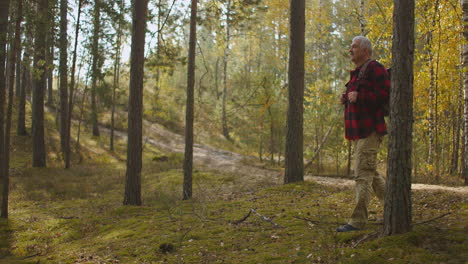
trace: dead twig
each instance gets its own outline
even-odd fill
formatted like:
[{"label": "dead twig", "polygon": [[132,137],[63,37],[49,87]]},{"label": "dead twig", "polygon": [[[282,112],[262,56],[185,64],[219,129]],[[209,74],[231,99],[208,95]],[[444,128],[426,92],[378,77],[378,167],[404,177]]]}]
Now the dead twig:
[{"label": "dead twig", "polygon": [[372,238],[377,238],[380,232],[381,231],[377,231],[367,234],[357,241],[352,245],[352,248],[356,248],[359,244],[367,240],[374,239]]},{"label": "dead twig", "polygon": [[263,215],[262,215],[255,210],[257,209],[251,208],[249,211],[249,213],[241,219],[233,222],[231,223],[235,225],[242,223],[243,222],[253,213],[258,216],[258,217],[264,221],[265,221],[271,224],[277,228],[285,228],[282,226],[277,224],[270,218]]},{"label": "dead twig", "polygon": [[413,226],[416,225],[425,224],[439,219],[451,214],[451,212],[450,212],[443,214],[434,218],[420,222],[419,222],[412,224]]},{"label": "dead twig", "polygon": [[[321,224],[338,225],[343,225],[347,223],[341,222],[332,222],[320,221],[304,217],[296,216],[294,216],[292,217],[301,220],[303,220],[312,224],[318,225]],[[379,222],[373,223],[369,222],[368,225],[381,225],[384,223]],[[371,221],[373,220],[368,220]]]}]

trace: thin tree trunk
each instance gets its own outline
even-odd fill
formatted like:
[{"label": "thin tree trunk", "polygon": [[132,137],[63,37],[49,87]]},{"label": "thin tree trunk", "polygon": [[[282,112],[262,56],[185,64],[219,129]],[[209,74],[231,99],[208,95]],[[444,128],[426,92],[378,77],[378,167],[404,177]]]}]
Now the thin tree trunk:
[{"label": "thin tree trunk", "polygon": [[100,0],[95,0],[93,23],[94,23],[93,31],[92,44],[92,58],[93,56],[92,65],[92,75],[91,98],[91,120],[93,128],[93,136],[99,137],[100,133],[98,125],[98,120],[97,105],[96,100],[97,80],[99,76],[99,68],[98,64],[99,56],[99,46],[100,24]]},{"label": "thin tree trunk", "polygon": [[[77,21],[75,27],[75,37],[74,48],[72,58],[72,64],[70,76],[69,98],[68,107],[68,111],[67,130],[69,141],[71,141],[71,122],[73,114],[74,97],[75,83],[75,73],[76,67],[77,51],[78,39],[80,27],[80,21],[81,17],[83,0],[78,0],[78,8]],[[70,145],[69,148],[71,148]]]},{"label": "thin tree trunk", "polygon": [[394,13],[393,17],[394,21],[392,56],[392,86],[390,98],[391,109],[390,111],[388,163],[387,180],[384,207],[384,227],[383,231],[384,235],[392,235],[404,233],[411,231],[412,212],[411,195],[412,150],[413,110],[413,72],[414,50],[414,10],[415,4],[414,0],[394,0]]},{"label": "thin tree trunk", "polygon": [[365,12],[365,2],[364,0],[360,0],[360,13],[359,15],[360,19],[360,24],[361,34],[362,36],[366,36],[366,27]]},{"label": "thin tree trunk", "polygon": [[[119,18],[119,22],[117,30],[116,52],[115,56],[114,69],[114,76],[112,94],[112,101],[111,118],[110,141],[110,150],[114,152],[114,137],[115,115],[116,92],[119,83],[120,71],[120,61],[121,57],[120,52],[121,48],[122,28],[123,18]],[[120,10],[120,15],[123,16],[124,9],[123,5],[123,1],[119,2]]]},{"label": "thin tree trunk", "polygon": [[286,142],[284,183],[290,183],[299,181],[303,181],[304,177],[303,144],[303,120],[304,80],[304,64],[305,42],[305,0],[290,1],[290,35],[289,68],[288,74],[289,78],[288,100],[287,129]]},{"label": "thin tree trunk", "polygon": [[186,115],[185,138],[185,146],[184,167],[183,199],[186,200],[192,198],[192,178],[193,156],[193,134],[194,112],[194,94],[195,72],[195,59],[196,37],[197,8],[197,0],[191,0],[191,7],[190,29],[189,50],[188,58],[187,79],[187,92]]},{"label": "thin tree trunk", "polygon": [[65,168],[70,168],[70,139],[68,129],[68,111],[69,107],[68,102],[68,59],[67,61],[68,54],[67,50],[68,46],[67,25],[68,0],[60,0],[60,37],[59,41],[60,51],[60,62],[59,66],[60,84],[60,128],[61,148],[64,161],[65,165]]},{"label": "thin tree trunk", "polygon": [[133,18],[132,33],[131,56],[130,81],[129,109],[128,112],[128,134],[127,157],[127,164],[124,205],[141,205],[141,179],[142,157],[142,121],[143,101],[144,51],[146,24],[147,0],[134,0],[133,5]]},{"label": "thin tree trunk", "polygon": [[21,74],[22,74],[21,78],[22,78],[20,90],[18,110],[17,131],[17,135],[22,136],[28,135],[27,134],[25,119],[26,117],[25,111],[26,101],[26,95],[27,85],[29,85],[29,79],[28,75],[30,74],[30,56],[26,51],[23,55],[22,69]]},{"label": "thin tree trunk", "polygon": [[[53,89],[53,82],[54,60],[55,32],[52,20],[53,21],[55,15],[54,12],[49,10],[48,13],[48,17],[49,15],[48,20],[51,21],[50,29],[47,34],[47,38],[46,42],[47,48],[46,57],[47,65],[48,67],[46,68],[47,74],[47,105],[52,106],[54,106]],[[54,1],[50,3],[54,3],[55,6]],[[54,10],[54,8],[51,9]]]},{"label": "thin tree trunk", "polygon": [[17,53],[16,60],[16,73],[15,78],[16,76],[15,87],[15,95],[18,99],[20,96],[21,90],[20,92],[21,86],[21,71],[22,73],[21,63],[22,59],[21,58],[22,49],[21,44],[21,35],[19,39],[19,44],[16,53]]},{"label": "thin tree trunk", "polygon": [[228,0],[226,10],[226,32],[225,45],[223,61],[223,87],[222,110],[222,122],[223,134],[226,139],[231,140],[228,124],[227,117],[226,109],[227,99],[227,82],[228,60],[229,53],[230,33],[230,20],[231,4],[231,0]]},{"label": "thin tree trunk", "polygon": [[[462,173],[464,180],[465,185],[468,185],[468,69],[467,71],[468,63],[468,45],[464,43],[463,50],[463,69],[464,77],[463,75],[464,85],[464,129],[463,133],[464,137],[464,145],[463,166]],[[463,35],[466,43],[468,40],[468,0],[462,0],[463,20]]]},{"label": "thin tree trunk", "polygon": [[6,93],[5,95],[6,82],[5,63],[7,54],[6,49],[8,25],[8,17],[9,13],[10,1],[6,0],[7,1],[0,1],[0,172],[2,187],[2,201],[1,208],[0,217],[4,218],[8,218],[8,201],[9,183],[9,179],[8,175],[9,165],[6,161],[7,153],[9,150],[5,142],[5,132],[4,128],[5,122],[5,109]]}]

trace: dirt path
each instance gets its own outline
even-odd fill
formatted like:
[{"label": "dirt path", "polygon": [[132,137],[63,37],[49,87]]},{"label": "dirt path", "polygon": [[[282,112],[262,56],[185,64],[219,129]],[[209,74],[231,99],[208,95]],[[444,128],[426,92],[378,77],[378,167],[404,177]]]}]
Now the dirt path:
[{"label": "dirt path", "polygon": [[[251,158],[233,152],[217,149],[206,145],[194,144],[194,165],[216,171],[221,171],[225,173],[232,173],[238,177],[237,183],[241,182],[244,188],[251,186],[260,184],[273,185],[281,184],[283,180],[281,172],[246,164],[245,160]],[[171,152],[184,153],[184,137],[168,130],[161,125],[144,121],[144,131],[145,138],[142,140],[147,144],[151,144],[165,151]],[[350,188],[354,187],[354,181],[347,179],[306,175],[305,180],[310,181],[314,181],[320,184],[327,185],[342,186]],[[412,190],[443,191],[452,192],[465,195],[468,194],[468,186],[456,187],[451,187],[439,185],[417,184],[412,184]],[[126,134],[122,132],[115,132],[118,137],[126,137]],[[240,187],[242,186],[232,186],[232,188]]]}]

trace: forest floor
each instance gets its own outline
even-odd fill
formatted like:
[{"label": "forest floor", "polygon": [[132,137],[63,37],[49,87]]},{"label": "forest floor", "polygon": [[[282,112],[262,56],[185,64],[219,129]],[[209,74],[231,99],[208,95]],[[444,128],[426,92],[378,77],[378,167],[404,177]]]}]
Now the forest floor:
[{"label": "forest floor", "polygon": [[49,116],[47,133],[48,151],[48,168],[31,168],[31,137],[13,137],[10,207],[9,221],[0,220],[0,264],[29,263],[257,263],[369,263],[441,263],[452,264],[465,263],[468,258],[467,224],[468,214],[466,187],[456,187],[425,185],[413,185],[413,231],[403,235],[388,237],[380,237],[383,206],[374,198],[369,209],[370,223],[363,231],[340,234],[334,231],[338,225],[345,223],[352,209],[353,200],[352,181],[339,178],[306,176],[306,182],[282,185],[282,171],[266,167],[252,158],[197,143],[194,148],[193,200],[181,201],[183,148],[183,137],[173,133],[158,124],[145,123],[145,131],[142,179],[142,194],[144,206],[122,206],[125,174],[125,134],[119,131],[114,153],[108,150],[108,134],[104,133],[98,138],[90,136],[89,130],[84,129],[81,141],[80,154],[74,153],[72,168],[67,170],[61,168],[58,136],[52,120]]}]

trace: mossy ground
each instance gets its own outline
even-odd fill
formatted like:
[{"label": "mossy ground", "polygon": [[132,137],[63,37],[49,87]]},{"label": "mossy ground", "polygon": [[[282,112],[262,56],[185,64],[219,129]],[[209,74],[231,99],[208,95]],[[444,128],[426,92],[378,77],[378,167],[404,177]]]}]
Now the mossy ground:
[{"label": "mossy ground", "polygon": [[[74,154],[72,168],[68,170],[62,169],[58,147],[58,137],[51,127],[48,131],[48,168],[31,168],[30,137],[14,137],[12,156],[10,219],[0,221],[0,263],[378,263],[465,263],[468,258],[466,197],[444,192],[415,192],[413,196],[413,213],[414,223],[429,219],[447,212],[452,214],[438,220],[415,226],[412,232],[399,236],[362,239],[382,228],[375,219],[382,219],[382,206],[374,199],[370,211],[371,222],[364,231],[340,234],[334,231],[338,223],[344,223],[352,208],[353,193],[350,189],[323,186],[308,182],[278,186],[264,186],[262,182],[256,186],[242,187],[227,195],[223,186],[241,186],[242,178],[234,174],[225,174],[201,168],[194,171],[194,199],[182,202],[182,155],[162,152],[145,144],[142,180],[144,206],[122,206],[125,174],[125,143],[117,140],[115,152],[106,151],[107,137],[94,138],[84,132],[80,154]],[[246,216],[252,207],[282,227],[278,228],[254,214],[238,224],[232,223]]]}]

